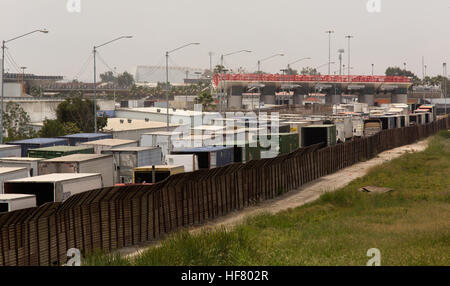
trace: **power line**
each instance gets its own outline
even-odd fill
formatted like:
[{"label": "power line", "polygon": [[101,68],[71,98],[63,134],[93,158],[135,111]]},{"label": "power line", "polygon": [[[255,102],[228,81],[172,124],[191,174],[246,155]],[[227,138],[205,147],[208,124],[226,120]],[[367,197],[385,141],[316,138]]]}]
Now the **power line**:
[{"label": "power line", "polygon": [[88,57],[80,69],[76,75],[75,73],[74,79],[78,79],[81,75],[83,75],[91,62],[93,58],[93,55],[91,54],[90,53]]},{"label": "power line", "polygon": [[97,55],[100,60],[106,67],[108,69],[112,72],[113,72],[113,74],[115,73],[114,69],[109,66],[106,62],[101,56],[99,52],[97,50]]},{"label": "power line", "polygon": [[12,55],[8,50],[7,48],[5,51],[5,54],[6,58],[9,62],[11,67],[16,70],[16,72],[20,73],[20,66],[17,64]]}]

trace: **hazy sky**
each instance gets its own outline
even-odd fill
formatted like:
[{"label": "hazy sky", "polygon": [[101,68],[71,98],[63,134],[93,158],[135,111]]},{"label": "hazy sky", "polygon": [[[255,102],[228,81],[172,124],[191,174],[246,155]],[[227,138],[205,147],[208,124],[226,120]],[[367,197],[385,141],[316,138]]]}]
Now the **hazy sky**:
[{"label": "hazy sky", "polygon": [[[118,71],[130,70],[137,65],[164,65],[164,52],[189,42],[200,42],[201,46],[192,46],[171,55],[170,65],[209,68],[209,51],[214,52],[213,63],[218,63],[220,54],[248,48],[253,53],[226,57],[226,64],[234,69],[241,66],[250,71],[256,70],[257,60],[278,53],[285,53],[285,57],[275,58],[264,62],[262,66],[264,71],[276,73],[288,63],[303,57],[309,57],[313,59],[292,67],[298,69],[305,65],[316,67],[328,62],[328,36],[325,31],[331,29],[336,32],[332,36],[332,61],[338,62],[337,48],[347,49],[346,35],[351,34],[351,65],[353,74],[371,74],[371,64],[375,63],[375,74],[383,74],[388,65],[403,66],[403,62],[407,62],[407,68],[422,77],[421,61],[424,55],[428,75],[442,73],[442,63],[449,61],[450,41],[450,0],[381,0],[381,13],[369,13],[366,8],[367,0],[191,0],[81,0],[81,13],[69,13],[66,7],[67,0],[0,0],[0,39],[8,39],[41,27],[50,30],[49,34],[36,34],[8,44],[9,50],[19,66],[26,66],[29,73],[63,75],[70,79],[80,72],[94,45],[101,44],[118,36],[131,34],[135,38],[122,40],[100,49],[100,55],[111,67],[117,67]],[[92,62],[80,76],[81,80],[92,80]],[[99,61],[99,73],[108,69]],[[337,64],[332,67],[332,72],[339,69]],[[327,66],[319,70],[326,74]],[[347,65],[347,53],[343,61]],[[9,71],[15,71],[8,65]]]}]

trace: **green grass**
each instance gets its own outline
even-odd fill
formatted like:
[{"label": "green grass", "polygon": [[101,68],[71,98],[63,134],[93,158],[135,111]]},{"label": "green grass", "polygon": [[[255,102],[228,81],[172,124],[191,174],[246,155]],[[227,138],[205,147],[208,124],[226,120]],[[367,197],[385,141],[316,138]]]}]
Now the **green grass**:
[{"label": "green grass", "polygon": [[[95,253],[84,260],[84,264],[91,265],[342,265],[365,265],[368,260],[366,253],[369,248],[381,249],[381,265],[450,265],[450,132],[441,132],[430,139],[430,145],[424,152],[407,154],[375,168],[366,176],[355,180],[345,187],[335,192],[322,195],[320,199],[310,204],[281,212],[275,215],[265,214],[247,219],[245,223],[230,230],[221,229],[213,231],[204,231],[199,234],[190,234],[185,231],[178,232],[162,242],[161,246],[153,247],[134,259],[125,259],[116,254]],[[377,195],[357,192],[358,188],[369,185],[392,187],[395,192]]]}]

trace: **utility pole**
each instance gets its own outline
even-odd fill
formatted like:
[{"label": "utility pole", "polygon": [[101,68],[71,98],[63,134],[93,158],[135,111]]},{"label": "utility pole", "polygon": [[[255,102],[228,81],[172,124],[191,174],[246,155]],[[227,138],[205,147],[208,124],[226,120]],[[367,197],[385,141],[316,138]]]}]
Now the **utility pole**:
[{"label": "utility pole", "polygon": [[[329,30],[325,32],[328,33],[329,47],[328,63],[332,62],[331,61],[331,34],[335,32],[331,30]],[[329,76],[331,71],[330,70],[330,63],[328,66],[328,76]]]},{"label": "utility pole", "polygon": [[212,97],[213,93],[213,81],[214,73],[212,65],[212,60],[213,52],[209,52],[210,69],[210,74],[211,76],[210,81],[211,79],[210,84],[210,94]]},{"label": "utility pole", "polygon": [[25,69],[28,67],[21,67],[22,71],[22,82],[21,80],[22,88],[22,96],[24,96],[26,92],[25,83]]},{"label": "utility pole", "polygon": [[117,68],[115,66],[114,68],[114,76],[115,80],[113,82],[113,86],[114,92],[113,90],[114,101],[114,105],[116,101],[116,84],[118,84],[117,70],[116,72]]},{"label": "utility pole", "polygon": [[422,77],[423,81],[425,77],[424,66],[424,58],[422,55]]}]

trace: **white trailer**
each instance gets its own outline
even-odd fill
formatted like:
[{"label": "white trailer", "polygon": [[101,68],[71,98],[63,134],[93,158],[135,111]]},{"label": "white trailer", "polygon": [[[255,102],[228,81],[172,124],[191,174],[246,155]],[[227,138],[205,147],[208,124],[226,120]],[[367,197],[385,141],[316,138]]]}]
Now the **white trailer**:
[{"label": "white trailer", "polygon": [[353,117],[352,120],[353,132],[353,136],[356,137],[363,137],[364,135],[364,122],[363,118],[359,117]]},{"label": "white trailer", "polygon": [[94,149],[94,153],[97,154],[101,154],[102,150],[107,150],[115,148],[126,147],[137,147],[138,145],[138,141],[131,140],[117,139],[101,139],[103,140],[99,140],[82,143],[81,146],[86,146],[95,148]]},{"label": "white trailer", "polygon": [[142,134],[140,142],[141,147],[160,147],[163,155],[163,162],[166,156],[174,149],[174,142],[182,138],[184,133],[180,132],[172,132],[161,131],[157,132],[153,132]]},{"label": "white trailer", "polygon": [[102,151],[103,154],[113,155],[114,165],[114,184],[124,184],[132,183],[133,177],[133,168],[151,165],[162,165],[162,153],[160,147],[124,147],[122,148],[118,148],[107,150]]},{"label": "white trailer", "polygon": [[36,207],[36,196],[32,195],[20,194],[0,194],[0,213],[7,212],[15,211],[17,210]]},{"label": "white trailer", "polygon": [[49,202],[63,202],[73,195],[92,190],[101,188],[102,182],[101,174],[86,174],[82,173],[78,174],[73,173],[71,174],[52,174],[13,180],[4,183],[4,188],[5,194],[31,194],[36,196],[37,207]]},{"label": "white trailer", "polygon": [[183,165],[184,167],[185,172],[192,172],[198,170],[199,170],[198,163],[198,156],[194,154],[189,154],[185,155],[167,155],[166,158],[166,164],[169,165]]},{"label": "white trailer", "polygon": [[114,185],[114,161],[112,155],[86,154],[75,154],[41,161],[39,164],[39,174],[43,175],[57,173],[100,173],[102,178],[102,187],[109,187]]},{"label": "white trailer", "polygon": [[21,157],[21,146],[17,145],[6,145],[0,144],[0,158],[13,157]]},{"label": "white trailer", "polygon": [[28,171],[26,168],[10,167],[0,167],[0,194],[3,194],[3,183],[6,181],[16,179],[24,178],[28,177]]},{"label": "white trailer", "polygon": [[0,167],[23,167],[27,168],[30,177],[36,176],[40,174],[38,169],[39,163],[40,162],[46,159],[42,158],[39,158],[21,157],[12,157],[8,158],[0,158]]},{"label": "white trailer", "polygon": [[353,125],[352,118],[350,117],[339,117],[341,118],[336,118],[332,121],[336,126],[336,132],[337,132],[336,136],[338,141],[344,142],[352,138],[354,133],[353,129]]}]

